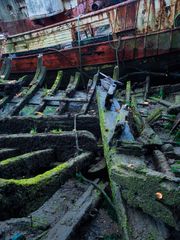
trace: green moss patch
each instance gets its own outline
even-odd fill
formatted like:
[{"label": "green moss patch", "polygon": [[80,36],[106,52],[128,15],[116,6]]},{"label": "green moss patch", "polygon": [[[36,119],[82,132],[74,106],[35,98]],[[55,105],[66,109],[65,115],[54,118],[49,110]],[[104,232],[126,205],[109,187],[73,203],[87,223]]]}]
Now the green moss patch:
[{"label": "green moss patch", "polygon": [[[138,170],[138,173],[130,168],[126,169],[128,168],[121,166],[114,166],[112,172],[111,177],[115,182],[121,186],[122,191],[122,195],[129,205],[134,207],[141,208],[143,211],[173,227],[177,227],[178,223],[177,222],[177,213],[173,210],[179,208],[180,197],[180,193],[177,185],[179,184],[167,179],[165,180],[165,176],[154,171],[148,170],[150,171]],[[162,199],[158,199],[156,196],[157,192],[162,194]]]},{"label": "green moss patch", "polygon": [[51,149],[45,149],[47,150],[42,150],[29,153],[14,157],[6,159],[6,160],[0,162],[0,178],[16,178],[29,177],[33,175],[37,175],[37,174],[46,170],[50,168],[50,164],[54,161],[56,161],[54,151]]},{"label": "green moss patch", "polygon": [[71,176],[77,171],[81,171],[84,168],[89,165],[93,157],[93,154],[89,152],[85,152],[75,158],[73,158],[66,162],[61,164],[54,168],[44,173],[32,178],[22,179],[19,180],[15,179],[0,179],[0,219],[2,220],[14,217],[21,217],[27,215],[38,208],[56,191],[57,191],[61,184],[62,184]]}]

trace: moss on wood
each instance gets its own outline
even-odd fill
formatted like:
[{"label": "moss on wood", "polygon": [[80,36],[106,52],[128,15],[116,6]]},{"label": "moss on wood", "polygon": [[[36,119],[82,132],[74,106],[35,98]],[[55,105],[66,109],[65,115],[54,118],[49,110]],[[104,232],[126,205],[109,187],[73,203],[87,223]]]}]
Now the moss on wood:
[{"label": "moss on wood", "polygon": [[89,152],[85,152],[80,155],[74,158],[72,158],[68,161],[64,163],[60,164],[56,167],[44,173],[32,178],[24,179],[16,180],[18,179],[0,179],[0,218],[1,220],[13,217],[21,217],[28,214],[36,209],[42,205],[67,179],[78,171],[82,170],[88,166],[92,160],[93,154]]}]

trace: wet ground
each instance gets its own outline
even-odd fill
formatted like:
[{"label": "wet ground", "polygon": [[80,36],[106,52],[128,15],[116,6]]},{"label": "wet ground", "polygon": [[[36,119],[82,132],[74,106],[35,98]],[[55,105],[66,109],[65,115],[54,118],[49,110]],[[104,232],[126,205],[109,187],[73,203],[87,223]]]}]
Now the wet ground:
[{"label": "wet ground", "polygon": [[82,225],[79,232],[77,237],[74,237],[74,240],[117,240],[121,239],[120,237],[120,233],[117,224],[110,214],[107,209],[103,208],[101,208],[98,212],[96,216],[89,222],[84,225],[85,226]]}]

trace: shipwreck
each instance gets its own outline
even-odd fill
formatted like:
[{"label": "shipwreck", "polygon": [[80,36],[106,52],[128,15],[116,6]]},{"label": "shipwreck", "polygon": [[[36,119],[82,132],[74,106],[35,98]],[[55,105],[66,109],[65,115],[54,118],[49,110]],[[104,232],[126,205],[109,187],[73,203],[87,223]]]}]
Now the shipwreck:
[{"label": "shipwreck", "polygon": [[111,0],[107,1],[53,0],[1,0],[0,5],[0,240],[35,240],[39,239],[66,240],[93,240],[97,239],[128,240],[179,240],[180,233],[180,110],[180,0]]}]

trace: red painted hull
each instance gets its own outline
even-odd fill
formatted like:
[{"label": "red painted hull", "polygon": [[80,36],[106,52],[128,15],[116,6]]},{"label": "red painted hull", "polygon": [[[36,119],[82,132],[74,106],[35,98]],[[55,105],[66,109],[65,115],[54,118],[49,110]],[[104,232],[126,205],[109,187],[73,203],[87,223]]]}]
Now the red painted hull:
[{"label": "red painted hull", "polygon": [[[150,57],[160,56],[164,54],[174,54],[180,52],[180,28],[176,28],[178,29],[169,30],[161,32],[145,35],[134,37],[128,37],[121,39],[121,45],[118,51],[119,61],[131,61],[143,59]],[[115,51],[112,47],[112,45],[119,44],[115,41],[111,42],[105,42],[83,46],[81,48],[81,57],[83,66],[89,66],[116,63],[116,55]],[[48,70],[63,69],[76,68],[80,67],[79,47],[77,47],[70,49],[62,50],[59,52],[55,51],[44,53],[43,59],[44,65]],[[36,68],[37,62],[37,55],[28,55],[20,57],[14,58],[12,61],[12,72],[16,73],[19,72],[34,72]]]}]

